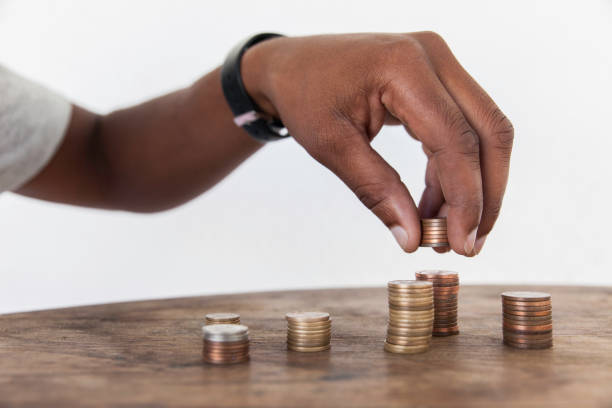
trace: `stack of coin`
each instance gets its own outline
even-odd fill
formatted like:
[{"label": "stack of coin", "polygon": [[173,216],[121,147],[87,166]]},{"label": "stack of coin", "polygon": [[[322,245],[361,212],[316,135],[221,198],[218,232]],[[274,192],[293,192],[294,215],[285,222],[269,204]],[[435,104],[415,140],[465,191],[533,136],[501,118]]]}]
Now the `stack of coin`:
[{"label": "stack of coin", "polygon": [[434,302],[435,310],[435,318],[433,326],[433,336],[447,336],[459,334],[458,322],[457,318],[458,306],[459,278],[457,272],[434,270],[421,271],[416,273],[416,279],[422,281],[428,281],[433,283]]},{"label": "stack of coin", "polygon": [[286,313],[287,324],[287,346],[289,350],[304,352],[316,352],[330,349],[331,331],[331,322],[329,313],[323,312]]},{"label": "stack of coin", "polygon": [[425,247],[442,247],[449,246],[447,235],[447,229],[446,218],[430,218],[428,219],[421,219],[421,233],[422,231],[420,246]]},{"label": "stack of coin", "polygon": [[240,315],[235,313],[210,313],[205,316],[207,326],[208,325],[217,324],[240,324]]},{"label": "stack of coin", "polygon": [[501,293],[503,316],[503,341],[506,345],[517,348],[526,349],[542,349],[552,347],[553,342],[552,333],[552,313],[551,298],[550,294],[541,292],[535,292],[514,291]]},{"label": "stack of coin", "polygon": [[205,362],[215,364],[233,364],[247,361],[249,358],[249,338],[248,327],[242,325],[230,324],[215,324],[213,325],[207,325],[202,328],[204,337],[203,352],[203,358]]},{"label": "stack of coin", "polygon": [[386,340],[383,347],[387,352],[406,354],[420,353],[427,350],[431,341],[432,327],[434,319],[433,286],[431,282],[412,280],[396,280],[388,282],[389,319]]}]

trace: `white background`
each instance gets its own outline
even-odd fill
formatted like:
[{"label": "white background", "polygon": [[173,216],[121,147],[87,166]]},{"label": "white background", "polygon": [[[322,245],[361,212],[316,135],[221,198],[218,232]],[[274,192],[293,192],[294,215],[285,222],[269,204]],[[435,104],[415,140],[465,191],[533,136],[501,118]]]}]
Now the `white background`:
[{"label": "white background", "polygon": [[[211,191],[181,208],[154,215],[107,212],[50,204],[5,193],[0,196],[0,312],[133,299],[286,288],[381,285],[394,278],[411,278],[415,270],[431,267],[459,270],[463,283],[514,283],[611,284],[610,222],[610,161],[612,110],[612,1],[533,2],[339,1],[48,1],[0,0],[0,63],[57,90],[90,109],[104,113],[186,85],[219,64],[232,44],[257,31],[277,31],[292,35],[364,31],[399,32],[433,30],[443,35],[463,64],[499,104],[515,125],[516,138],[509,186],[502,215],[482,254],[472,260],[422,249],[411,256],[400,251],[388,230],[354,198],[342,183],[313,160],[292,140],[269,145]],[[398,129],[385,129],[374,145],[399,171],[417,200],[423,188],[424,157],[418,145]]]}]

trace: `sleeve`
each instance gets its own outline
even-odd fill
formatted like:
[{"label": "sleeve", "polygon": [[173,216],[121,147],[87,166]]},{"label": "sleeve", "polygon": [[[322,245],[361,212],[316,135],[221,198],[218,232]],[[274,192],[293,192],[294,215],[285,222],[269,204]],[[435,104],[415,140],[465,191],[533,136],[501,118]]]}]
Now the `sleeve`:
[{"label": "sleeve", "polygon": [[71,105],[67,100],[42,86],[25,79],[19,76],[0,65],[0,192],[17,189],[38,174],[50,160],[63,140],[71,116]]}]

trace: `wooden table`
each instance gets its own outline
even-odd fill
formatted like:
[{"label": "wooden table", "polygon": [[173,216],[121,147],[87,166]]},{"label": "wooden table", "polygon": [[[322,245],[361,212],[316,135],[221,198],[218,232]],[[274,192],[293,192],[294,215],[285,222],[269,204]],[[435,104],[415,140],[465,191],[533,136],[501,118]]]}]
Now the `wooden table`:
[{"label": "wooden table", "polygon": [[[520,288],[489,286],[462,286],[460,296],[460,336],[434,338],[430,351],[417,355],[396,355],[383,352],[387,308],[385,290],[381,288],[256,293],[243,295],[199,297],[81,307],[0,316],[0,406],[83,406],[159,407],[248,406],[273,407],[306,406],[320,407],[431,406],[532,406],[561,405],[574,407],[595,406],[612,406],[612,288],[544,287],[530,288],[552,293],[554,326],[554,348],[549,350],[515,350],[501,344],[501,305],[499,294],[502,290]],[[251,330],[251,362],[230,366],[210,366],[201,362],[201,327],[205,312],[237,311]],[[306,354],[286,351],[284,314],[289,311],[311,309],[330,311],[333,321],[332,349],[327,352]]]}]

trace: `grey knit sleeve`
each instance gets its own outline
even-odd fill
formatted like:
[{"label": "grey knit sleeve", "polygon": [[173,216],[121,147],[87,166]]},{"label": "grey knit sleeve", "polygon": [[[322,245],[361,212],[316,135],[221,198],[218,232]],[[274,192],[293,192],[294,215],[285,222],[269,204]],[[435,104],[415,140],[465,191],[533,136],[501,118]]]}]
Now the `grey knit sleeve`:
[{"label": "grey knit sleeve", "polygon": [[50,160],[61,143],[70,119],[71,105],[67,100],[44,87],[21,77],[0,65],[0,192],[17,189],[38,174]]}]

